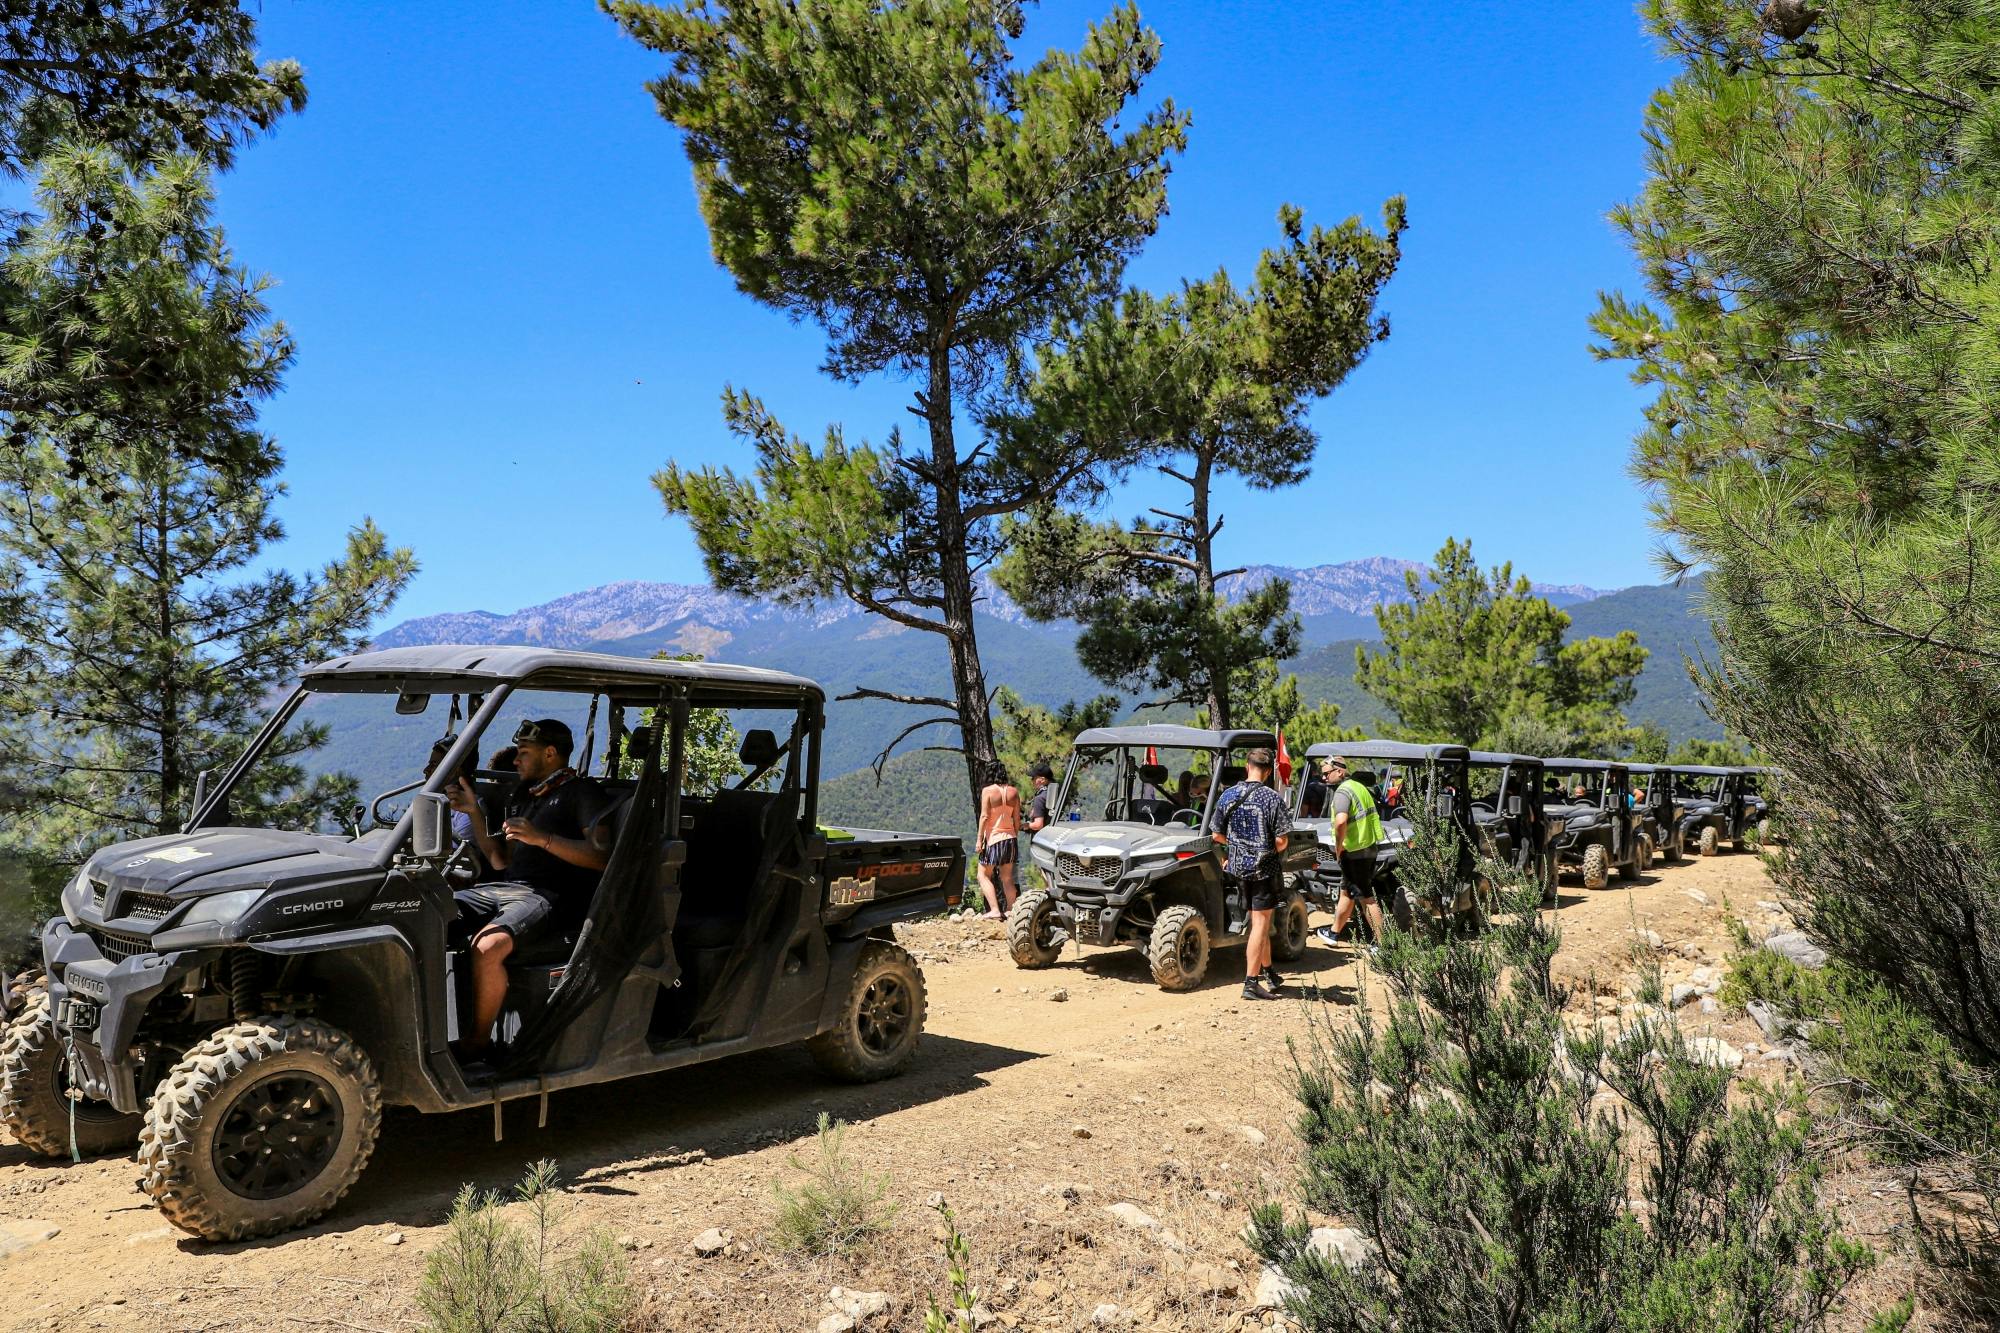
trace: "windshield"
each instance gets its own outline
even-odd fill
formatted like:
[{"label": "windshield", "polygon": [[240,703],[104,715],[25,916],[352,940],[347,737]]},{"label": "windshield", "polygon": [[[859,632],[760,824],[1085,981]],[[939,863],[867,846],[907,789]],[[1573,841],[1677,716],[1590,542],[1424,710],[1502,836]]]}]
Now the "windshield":
[{"label": "windshield", "polygon": [[1222,789],[1244,778],[1241,748],[1222,756],[1218,775],[1218,752],[1181,747],[1136,745],[1081,748],[1072,755],[1058,807],[1064,819],[1200,827],[1207,816],[1219,777]]},{"label": "windshield", "polygon": [[[1412,817],[1407,805],[1415,802],[1419,791],[1432,791],[1431,809],[1442,817],[1452,815],[1469,778],[1465,764],[1446,760],[1437,764],[1356,757],[1347,776],[1369,790],[1384,820]],[[1333,789],[1315,764],[1305,766],[1293,785],[1293,810],[1298,819],[1331,818]],[[1434,768],[1438,779],[1434,788],[1429,783]],[[1469,779],[1476,783],[1485,780],[1475,776]]]}]

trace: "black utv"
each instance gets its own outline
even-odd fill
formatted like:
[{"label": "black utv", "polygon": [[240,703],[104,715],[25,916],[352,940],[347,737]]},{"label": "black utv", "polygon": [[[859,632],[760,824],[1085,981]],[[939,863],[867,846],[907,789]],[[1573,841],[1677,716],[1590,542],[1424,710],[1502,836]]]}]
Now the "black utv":
[{"label": "black utv", "polygon": [[1697,848],[1702,856],[1714,856],[1725,841],[1735,850],[1745,850],[1766,818],[1767,802],[1756,791],[1755,769],[1711,766],[1689,766],[1676,769],[1676,787],[1682,807],[1680,829],[1684,842]]},{"label": "black utv", "polygon": [[[386,1105],[436,1112],[492,1106],[497,1134],[503,1102],[587,1086],[801,1040],[831,1073],[860,1081],[898,1073],[913,1059],[925,1015],[924,977],[891,935],[892,922],[941,911],[963,883],[964,851],[956,839],[821,829],[815,811],[824,694],[812,681],[767,670],[516,647],[425,647],[353,655],[316,666],[219,782],[201,780],[186,831],[99,850],[76,875],[42,938],[47,978],[8,1028],[0,1056],[0,1119],[20,1144],[48,1156],[138,1149],[142,1188],[172,1223],[207,1239],[245,1239],[304,1225],[332,1209],[370,1159]],[[450,1045],[467,1027],[466,959],[454,950],[455,887],[482,875],[470,811],[456,828],[444,788],[466,771],[487,805],[498,805],[514,774],[476,769],[482,744],[498,750],[518,719],[576,719],[586,774],[603,712],[603,833],[609,856],[577,927],[515,952],[492,1065],[462,1066]],[[405,754],[369,776],[383,796],[353,809],[350,828],[296,827],[284,822],[301,788],[301,740],[347,730]],[[715,713],[742,729],[738,764],[707,752],[701,774],[690,769],[690,729],[713,738]],[[444,759],[414,783],[399,780],[422,765],[443,725]]]},{"label": "black utv", "polygon": [[1650,866],[1654,850],[1642,815],[1633,807],[1628,766],[1618,762],[1575,758],[1549,758],[1544,761],[1545,809],[1550,818],[1561,822],[1563,830],[1553,835],[1552,845],[1561,866],[1578,868],[1585,889],[1603,888],[1614,868],[1621,879],[1633,879]]},{"label": "black utv", "polygon": [[1676,792],[1676,770],[1669,765],[1635,764],[1627,765],[1635,807],[1641,814],[1646,835],[1666,862],[1672,864],[1682,861],[1686,850],[1681,826],[1682,804]]},{"label": "black utv", "polygon": [[1562,831],[1561,821],[1551,819],[1546,808],[1543,759],[1510,753],[1472,751],[1469,756],[1472,799],[1471,816],[1478,833],[1480,853],[1515,869],[1531,882],[1542,885],[1546,901],[1555,899],[1557,879],[1557,857],[1551,846],[1554,835]]},{"label": "black utv", "polygon": [[[1138,944],[1144,950],[1155,983],[1171,992],[1194,989],[1204,978],[1212,948],[1242,940],[1248,928],[1248,907],[1208,830],[1230,811],[1217,809],[1226,789],[1243,780],[1242,754],[1251,749],[1276,747],[1270,732],[1155,725],[1088,729],[1077,735],[1054,802],[1055,819],[1032,838],[1031,855],[1048,887],[1022,894],[1007,922],[1010,956],[1023,969],[1051,966],[1068,940],[1097,945]],[[1306,949],[1308,908],[1302,893],[1292,892],[1281,905],[1273,921],[1272,953],[1280,961],[1297,959]],[[1288,885],[1314,864],[1314,837],[1296,828],[1282,860]]]},{"label": "black utv", "polygon": [[[1378,902],[1403,930],[1413,930],[1419,914],[1398,874],[1399,863],[1414,836],[1414,805],[1427,794],[1434,812],[1460,831],[1455,870],[1456,892],[1449,912],[1454,922],[1476,926],[1484,907],[1479,902],[1473,851],[1478,841],[1468,767],[1471,752],[1459,745],[1412,743],[1373,739],[1312,745],[1292,788],[1295,828],[1311,829],[1319,842],[1309,883],[1313,897],[1325,911],[1333,911],[1342,890],[1342,875],[1332,835],[1332,791],[1320,779],[1320,761],[1336,754],[1350,761],[1349,777],[1372,791],[1383,825],[1384,839],[1378,848],[1373,888]],[[1436,917],[1434,904],[1424,914],[1427,921]]]}]

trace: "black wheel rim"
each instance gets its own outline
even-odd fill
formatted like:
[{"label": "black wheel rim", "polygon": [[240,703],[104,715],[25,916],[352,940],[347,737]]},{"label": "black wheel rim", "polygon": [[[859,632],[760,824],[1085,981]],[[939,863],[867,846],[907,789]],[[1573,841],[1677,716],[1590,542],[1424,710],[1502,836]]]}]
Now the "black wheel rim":
[{"label": "black wheel rim", "polygon": [[242,1198],[261,1200],[280,1198],[300,1190],[327,1169],[341,1141],[343,1121],[340,1103],[329,1084],[313,1074],[297,1071],[275,1073],[253,1083],[238,1094],[225,1111],[212,1148],[214,1167],[223,1184]]},{"label": "black wheel rim", "polygon": [[862,1045],[871,1055],[882,1056],[890,1053],[903,1041],[909,1031],[914,1011],[913,995],[901,978],[885,974],[874,979],[863,993],[857,1012],[857,1032]]},{"label": "black wheel rim", "polygon": [[1038,906],[1031,924],[1031,937],[1037,949],[1046,950],[1054,947],[1054,912],[1051,904],[1044,902]]},{"label": "black wheel rim", "polygon": [[1283,914],[1284,924],[1284,941],[1289,951],[1302,948],[1306,930],[1306,913],[1298,904],[1287,904]]},{"label": "black wheel rim", "polygon": [[1201,960],[1200,939],[1199,928],[1191,921],[1182,928],[1179,939],[1177,953],[1179,965],[1183,972],[1192,972],[1199,964]]}]

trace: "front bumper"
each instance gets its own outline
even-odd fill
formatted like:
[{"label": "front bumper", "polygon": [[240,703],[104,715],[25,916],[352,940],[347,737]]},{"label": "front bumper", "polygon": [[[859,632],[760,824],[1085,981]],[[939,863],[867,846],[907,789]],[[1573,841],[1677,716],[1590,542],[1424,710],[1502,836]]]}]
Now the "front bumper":
[{"label": "front bumper", "polygon": [[193,952],[159,953],[141,951],[120,959],[107,958],[94,938],[59,918],[47,925],[42,940],[52,1012],[67,1054],[69,1085],[87,1097],[109,1103],[118,1111],[132,1113],[143,1109],[138,1093],[133,1040],[150,1004],[194,967]]}]

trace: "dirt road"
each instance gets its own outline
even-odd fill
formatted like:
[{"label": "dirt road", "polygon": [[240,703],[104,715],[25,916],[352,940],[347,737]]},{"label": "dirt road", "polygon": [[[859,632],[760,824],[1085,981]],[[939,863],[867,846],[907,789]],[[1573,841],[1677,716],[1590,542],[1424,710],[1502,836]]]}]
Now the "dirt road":
[{"label": "dirt road", "polygon": [[[1094,1329],[1093,1313],[1109,1303],[1125,1327],[1208,1330],[1255,1324],[1256,1265],[1237,1238],[1251,1200],[1288,1191],[1294,1154],[1283,1042],[1305,1032],[1307,1005],[1246,1003],[1238,997],[1241,950],[1221,950],[1206,988],[1184,996],[1158,992],[1132,950],[1073,951],[1047,972],[1017,972],[992,925],[932,922],[908,931],[930,985],[930,1022],[917,1067],[902,1079],[858,1089],[826,1083],[800,1051],[769,1054],[556,1097],[545,1130],[531,1102],[507,1107],[505,1141],[494,1143],[490,1114],[389,1115],[372,1166],[336,1215],[307,1232],[253,1244],[205,1245],[167,1227],[134,1187],[134,1162],[45,1163],[0,1137],[0,1224],[18,1236],[58,1227],[60,1233],[1,1262],[0,1327],[12,1329],[403,1329],[420,1326],[413,1296],[460,1184],[506,1189],[535,1158],[554,1157],[567,1186],[573,1223],[610,1227],[647,1291],[647,1320],[658,1329],[816,1329],[833,1286],[887,1293],[893,1305],[864,1328],[919,1328],[926,1295],[944,1293],[944,1267],[927,1198],[937,1192],[952,1204],[973,1250],[973,1278],[1000,1328]],[[1564,882],[1562,968],[1612,996],[1629,977],[1635,932],[1656,931],[1670,979],[1727,957],[1725,903],[1757,930],[1771,891],[1757,858],[1739,855],[1658,868],[1634,886],[1587,894]],[[852,1124],[847,1147],[870,1171],[885,1173],[900,1211],[888,1236],[855,1257],[819,1264],[777,1254],[769,1241],[773,1190],[823,1111]],[[1315,945],[1297,977],[1340,1010],[1353,1006],[1356,972],[1345,952]],[[1683,1022],[1747,1047],[1761,1039],[1753,1025],[1687,1007]],[[689,1242],[710,1227],[734,1233],[727,1253],[698,1259]],[[1780,1078],[1789,1067],[1751,1049],[1745,1073]],[[1129,1227],[1104,1210],[1133,1202],[1159,1225]]]}]

